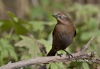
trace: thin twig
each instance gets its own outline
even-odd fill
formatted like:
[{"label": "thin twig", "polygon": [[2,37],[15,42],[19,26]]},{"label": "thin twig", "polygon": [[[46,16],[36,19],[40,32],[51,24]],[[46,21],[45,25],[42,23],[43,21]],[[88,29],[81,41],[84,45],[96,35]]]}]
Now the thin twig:
[{"label": "thin twig", "polygon": [[83,54],[89,47],[91,42],[94,38],[94,35],[83,48],[81,51]]}]

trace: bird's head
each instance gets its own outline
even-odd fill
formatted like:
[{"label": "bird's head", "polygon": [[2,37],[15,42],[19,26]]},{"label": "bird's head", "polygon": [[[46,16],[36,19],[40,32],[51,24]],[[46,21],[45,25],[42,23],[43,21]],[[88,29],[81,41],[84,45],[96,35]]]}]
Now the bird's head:
[{"label": "bird's head", "polygon": [[51,15],[56,18],[59,24],[60,23],[66,24],[72,21],[70,19],[66,14],[61,13],[56,13],[58,14]]}]

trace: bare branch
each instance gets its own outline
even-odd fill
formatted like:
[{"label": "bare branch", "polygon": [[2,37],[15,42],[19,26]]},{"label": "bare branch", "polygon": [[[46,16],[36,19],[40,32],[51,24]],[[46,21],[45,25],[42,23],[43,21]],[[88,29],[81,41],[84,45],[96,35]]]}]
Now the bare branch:
[{"label": "bare branch", "polygon": [[90,40],[89,42],[88,40],[88,42],[83,48],[81,51],[83,53],[87,50],[90,45],[91,41],[94,39],[94,35]]},{"label": "bare branch", "polygon": [[92,52],[86,53],[85,52],[90,45],[90,42],[93,40],[94,36],[93,36],[87,44],[86,44],[82,50],[76,53],[72,54],[74,56],[69,58],[69,56],[63,55],[61,56],[63,57],[58,56],[54,56],[40,57],[34,58],[26,60],[20,61],[13,63],[11,63],[11,62],[6,65],[0,67],[0,69],[13,69],[26,66],[31,65],[42,64],[52,62],[64,62],[68,61],[66,62],[71,61],[83,60],[84,60],[84,59],[89,61],[87,62],[99,63],[100,65],[100,58],[93,58],[93,55],[96,53]]},{"label": "bare branch", "polygon": [[[67,62],[65,61],[69,62],[67,61],[73,61],[81,59],[90,59],[90,57],[92,54],[90,51],[89,53],[83,54],[78,54],[76,53],[71,55],[75,56],[72,58],[72,56],[69,60],[69,57],[65,55],[62,55],[62,57],[57,56],[43,57],[34,58],[27,60],[25,60],[13,63],[10,63],[6,65],[0,67],[0,69],[13,69],[26,66],[31,65],[42,64],[52,62]],[[92,61],[96,62],[97,59],[94,58]],[[96,63],[100,63],[100,62],[98,62]],[[98,60],[100,60],[99,58]]]}]

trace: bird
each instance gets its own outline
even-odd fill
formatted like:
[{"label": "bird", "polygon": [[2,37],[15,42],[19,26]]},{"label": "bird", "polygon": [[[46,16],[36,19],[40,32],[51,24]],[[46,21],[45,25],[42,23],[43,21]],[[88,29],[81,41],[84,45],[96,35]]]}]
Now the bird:
[{"label": "bird", "polygon": [[75,26],[74,26],[72,21],[71,20],[68,16],[68,15],[65,14],[60,12],[61,13],[59,13],[52,15],[52,16],[56,18],[57,22],[57,23],[54,28],[52,35],[53,35],[52,46],[52,47],[48,54],[46,55],[49,56],[56,56],[54,55],[58,52],[57,51],[61,50],[65,51],[67,55],[69,55],[73,56],[65,50],[72,42],[74,37],[76,36],[76,31]]}]

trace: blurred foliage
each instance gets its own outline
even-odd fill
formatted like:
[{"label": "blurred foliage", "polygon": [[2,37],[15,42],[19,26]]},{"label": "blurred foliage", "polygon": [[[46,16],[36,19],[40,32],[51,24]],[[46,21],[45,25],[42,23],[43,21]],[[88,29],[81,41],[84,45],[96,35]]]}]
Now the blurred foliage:
[{"label": "blurred foliage", "polygon": [[[77,3],[75,3],[71,4],[69,0],[64,1],[60,1],[56,2],[55,0],[53,4],[50,0],[41,0],[40,3],[41,3],[41,7],[39,6],[30,7],[31,9],[30,18],[35,19],[33,20],[24,20],[14,15],[13,12],[8,12],[9,19],[6,19],[0,20],[0,65],[2,65],[6,64],[11,61],[13,62],[28,59],[34,57],[44,56],[42,52],[40,51],[39,44],[35,42],[38,41],[42,46],[43,44],[47,52],[51,49],[52,41],[52,31],[56,23],[56,20],[50,15],[53,14],[51,11],[56,10],[61,10],[68,14],[72,20],[76,28],[77,34],[73,42],[67,49],[70,52],[75,53],[73,52],[78,52],[89,40],[92,36],[95,36],[95,38],[91,44],[91,45],[87,51],[95,51],[96,53],[95,57],[100,57],[99,49],[100,49],[100,12],[99,6],[97,5],[88,4],[84,5]],[[80,62],[72,62],[68,63],[66,62],[64,63],[60,62],[58,63],[51,63],[47,65],[47,68],[56,69],[82,69],[80,68],[87,69],[91,69],[90,63]],[[31,66],[34,68],[29,67],[25,67],[25,69],[30,69],[37,68],[37,66]],[[95,66],[91,67],[94,69],[96,69]],[[29,34],[33,35],[32,36],[31,38]],[[92,65],[97,65],[98,64],[94,64]]]}]

